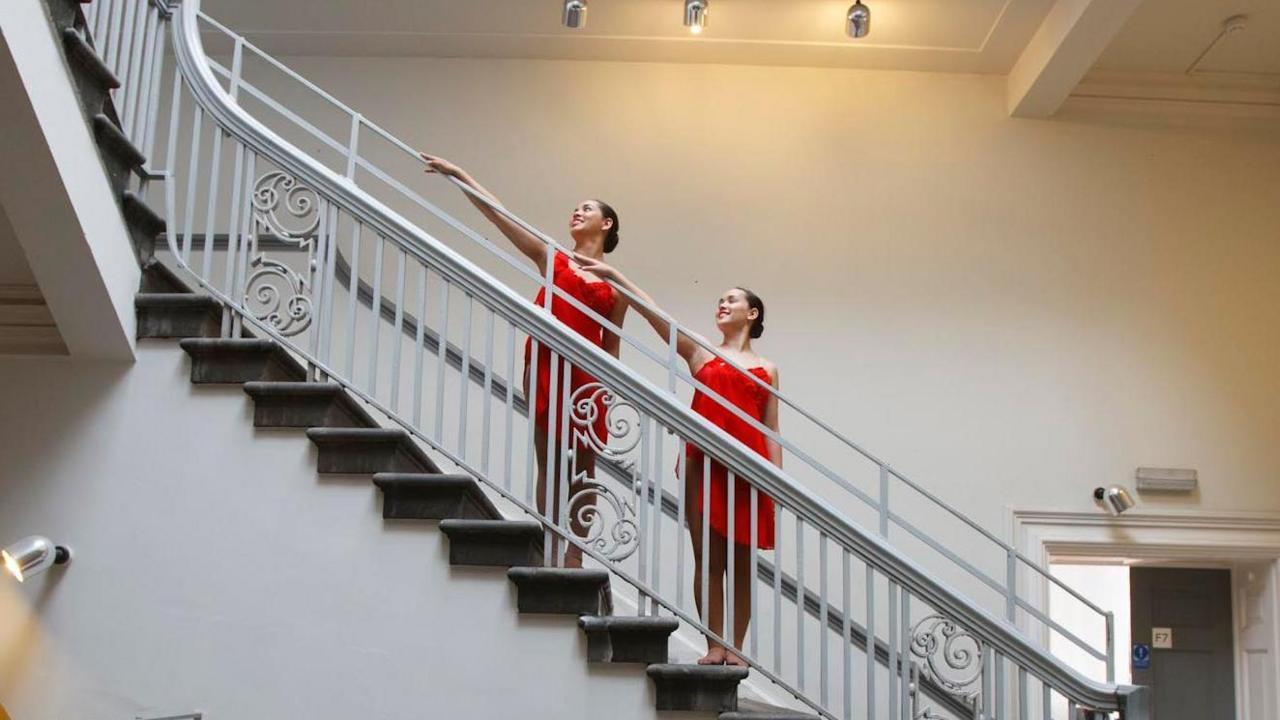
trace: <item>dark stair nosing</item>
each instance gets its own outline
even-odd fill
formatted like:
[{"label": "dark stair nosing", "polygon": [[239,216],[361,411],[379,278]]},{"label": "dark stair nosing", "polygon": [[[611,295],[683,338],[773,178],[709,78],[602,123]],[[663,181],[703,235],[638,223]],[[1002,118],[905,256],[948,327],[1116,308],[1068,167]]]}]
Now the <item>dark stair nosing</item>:
[{"label": "dark stair nosing", "polygon": [[62,36],[64,47],[69,59],[78,67],[85,71],[85,76],[94,82],[101,90],[104,95],[109,91],[119,88],[121,84],[119,80],[84,37],[72,27],[62,29]]},{"label": "dark stair nosing", "polygon": [[779,711],[752,711],[748,712],[740,711],[725,712],[718,715],[718,720],[822,720],[821,716],[794,711],[777,710]]},{"label": "dark stair nosing", "polygon": [[737,710],[737,685],[750,674],[748,669],[741,666],[715,665],[655,664],[646,668],[646,673],[653,681],[656,692],[656,705],[658,710],[717,712],[731,712]]},{"label": "dark stair nosing", "polygon": [[199,384],[236,384],[257,380],[299,380],[306,377],[306,369],[273,340],[256,338],[189,338],[181,341],[180,346],[191,358],[191,382]]},{"label": "dark stair nosing", "polygon": [[648,616],[581,616],[579,620],[579,627],[586,633],[588,641],[588,660],[595,662],[660,664],[668,662],[668,647],[670,635],[678,628],[679,623],[675,618]]},{"label": "dark stair nosing", "polygon": [[146,156],[132,142],[116,124],[105,113],[96,113],[92,120],[95,133],[101,147],[110,155],[115,158],[125,167],[131,170],[140,169],[146,164]]},{"label": "dark stair nosing", "polygon": [[406,431],[396,428],[309,428],[306,434],[319,449],[318,472],[340,474],[374,474],[382,472],[440,473],[439,467],[412,439]]},{"label": "dark stair nosing", "polygon": [[456,519],[445,519],[440,522],[439,528],[449,539],[450,565],[460,565],[531,568],[540,565],[543,551],[543,530],[540,523],[529,521]]},{"label": "dark stair nosing", "polygon": [[388,519],[452,519],[497,520],[503,516],[473,478],[463,475],[396,473],[378,473],[373,478],[373,482],[383,492],[383,518]]},{"label": "dark stair nosing", "polygon": [[127,226],[141,265],[145,266],[146,262],[155,256],[156,237],[166,230],[166,222],[142,198],[132,191],[125,191],[122,197],[122,209]]},{"label": "dark stair nosing", "polygon": [[211,297],[187,293],[139,293],[135,298],[135,308],[137,312],[137,338],[192,338],[216,336],[220,332],[221,316],[221,306]]},{"label": "dark stair nosing", "polygon": [[244,390],[255,402],[254,424],[258,427],[306,428],[315,427],[345,427],[368,428],[378,427],[377,423],[340,384],[329,382],[280,381],[250,381],[245,384]]},{"label": "dark stair nosing", "polygon": [[516,584],[518,591],[518,610],[522,613],[540,614],[593,615],[608,615],[612,607],[608,572],[603,570],[554,568],[514,567],[508,571],[508,577]]}]

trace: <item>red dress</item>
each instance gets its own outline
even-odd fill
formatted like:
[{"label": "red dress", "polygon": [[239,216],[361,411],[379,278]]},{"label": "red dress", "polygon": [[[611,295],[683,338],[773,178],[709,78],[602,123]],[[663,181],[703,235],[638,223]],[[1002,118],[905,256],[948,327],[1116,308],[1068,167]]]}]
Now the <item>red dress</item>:
[{"label": "red dress", "polygon": [[[750,416],[761,423],[770,392],[718,357],[714,357],[701,367],[693,377]],[[692,409],[763,457],[768,457],[768,445],[764,434],[699,389],[694,395]],[[710,527],[724,538],[728,525],[728,472],[722,464],[712,459],[710,466]],[[734,508],[734,543],[740,545],[751,545],[751,485],[735,475]],[[757,548],[773,549],[775,536],[773,499],[757,491]],[[693,509],[703,513],[703,488],[702,484],[704,455],[700,448],[690,444],[686,446],[686,473],[691,469],[696,480],[693,487]],[[764,367],[754,367],[747,371],[768,384],[772,381]]]},{"label": "red dress", "polygon": [[[616,299],[614,290],[607,282],[588,282],[570,266],[567,256],[559,252],[554,252],[553,269],[553,285],[605,318],[611,313]],[[562,432],[560,419],[566,400],[564,396],[565,379],[563,361],[557,373],[557,392],[555,398],[550,397],[551,359],[550,349],[541,343],[538,347],[536,389],[535,427],[545,437],[551,408],[554,402],[556,420],[554,443],[559,444]],[[586,314],[558,295],[552,299],[552,316],[597,346],[603,347],[603,327]],[[592,423],[592,432],[602,443],[607,441],[605,409],[599,398],[595,404],[595,416]],[[570,374],[570,395],[586,385],[597,382],[596,378],[579,368],[573,367]],[[531,390],[529,384],[532,338],[526,340],[524,357],[525,361],[526,397]],[[545,286],[537,295],[535,302],[539,307],[545,307],[546,291]],[[569,428],[569,438],[577,447],[588,447],[576,441],[573,427]]]}]

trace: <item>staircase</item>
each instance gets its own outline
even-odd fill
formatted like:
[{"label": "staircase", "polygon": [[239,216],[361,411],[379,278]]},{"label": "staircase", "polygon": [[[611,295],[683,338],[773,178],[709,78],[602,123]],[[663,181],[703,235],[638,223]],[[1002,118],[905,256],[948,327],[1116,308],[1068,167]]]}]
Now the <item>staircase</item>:
[{"label": "staircase", "polygon": [[[136,307],[139,338],[175,340],[189,358],[193,384],[241,385],[253,402],[255,427],[301,430],[316,447],[319,474],[367,476],[381,492],[384,519],[436,521],[449,542],[450,564],[502,569],[516,589],[519,613],[576,617],[591,662],[641,664],[653,685],[657,710],[719,712],[721,718],[1049,718],[1108,717],[1148,720],[1144,690],[1086,680],[1047,653],[1027,625],[1055,626],[1017,591],[1030,562],[991,536],[1008,570],[995,613],[890,542],[892,525],[923,541],[931,538],[888,505],[891,481],[941,502],[885,464],[845,442],[875,464],[878,498],[856,484],[843,466],[812,455],[791,438],[780,439],[799,464],[849,497],[871,504],[879,534],[850,519],[853,514],[752,454],[693,414],[671,394],[680,382],[673,355],[650,357],[669,376],[666,390],[580,340],[517,292],[395,210],[371,189],[376,180],[494,257],[510,257],[360,154],[358,147],[376,140],[404,152],[413,150],[353,111],[347,142],[336,140],[273,100],[241,74],[245,55],[257,48],[200,13],[198,2],[46,0],[143,271]],[[778,502],[779,543],[774,564],[752,553],[753,613],[746,668],[671,664],[668,645],[681,627],[719,640],[687,598],[683,482],[667,490],[669,455],[691,441]],[[570,431],[593,443],[601,458],[601,478],[586,477],[570,462],[547,473],[563,489],[560,512],[538,511],[528,401],[514,390],[520,334],[552,349],[553,381],[579,366],[597,377],[610,414],[610,438],[583,437],[585,422],[548,441],[570,449]],[[307,156],[236,102],[247,97],[342,153],[336,168]],[[780,689],[799,709],[739,712],[739,685],[751,672]],[[201,27],[231,39],[232,65],[224,68],[203,54]],[[989,572],[931,542],[944,558],[991,587]],[[592,568],[564,568],[562,538],[584,549]],[[168,36],[176,59],[172,94],[161,88]],[[566,518],[586,507],[585,537]],[[162,138],[167,144],[162,164],[149,160]],[[591,490],[591,504],[569,489],[574,482]],[[566,401],[566,415],[580,408],[577,397]],[[795,561],[786,572],[784,542]],[[617,613],[625,596],[630,614]]]}]

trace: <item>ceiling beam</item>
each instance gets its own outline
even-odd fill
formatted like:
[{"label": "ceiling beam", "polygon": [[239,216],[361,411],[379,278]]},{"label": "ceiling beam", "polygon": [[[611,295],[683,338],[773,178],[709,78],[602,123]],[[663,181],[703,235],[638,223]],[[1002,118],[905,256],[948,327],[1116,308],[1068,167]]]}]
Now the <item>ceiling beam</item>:
[{"label": "ceiling beam", "polygon": [[1007,95],[1010,114],[1017,117],[1045,118],[1053,115],[1084,76],[1093,66],[1099,56],[1142,0],[1057,0],[1007,77]]}]

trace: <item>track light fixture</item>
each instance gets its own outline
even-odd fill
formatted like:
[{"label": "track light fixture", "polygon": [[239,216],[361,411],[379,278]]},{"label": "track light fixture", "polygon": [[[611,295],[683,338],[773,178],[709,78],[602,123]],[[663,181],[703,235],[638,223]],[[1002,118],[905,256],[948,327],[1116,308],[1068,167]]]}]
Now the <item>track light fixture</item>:
[{"label": "track light fixture", "polygon": [[701,33],[706,25],[709,0],[685,0],[684,19],[684,25],[690,29],[691,33],[696,35]]},{"label": "track light fixture", "polygon": [[1096,500],[1101,502],[1106,510],[1113,516],[1118,516],[1136,505],[1136,502],[1125,487],[1117,486],[1112,486],[1108,488],[1100,487],[1095,488],[1093,495]]},{"label": "track light fixture", "polygon": [[63,546],[56,546],[47,538],[39,536],[30,536],[16,542],[0,551],[0,559],[5,570],[20,582],[24,582],[26,578],[40,574],[55,564],[64,564],[70,560],[70,550]]},{"label": "track light fixture", "polygon": [[864,37],[869,33],[870,23],[870,10],[861,0],[857,0],[854,5],[850,7],[847,16],[847,34],[853,38],[860,38]]},{"label": "track light fixture", "polygon": [[579,29],[585,26],[587,17],[588,7],[587,0],[564,0],[562,18],[562,22],[565,27],[573,29]]}]

